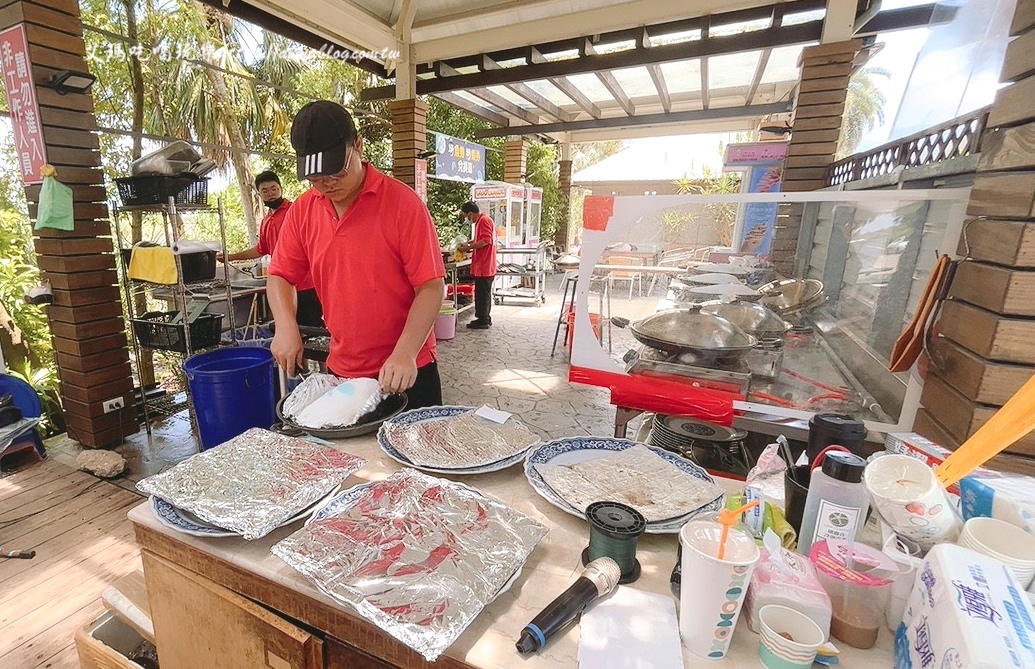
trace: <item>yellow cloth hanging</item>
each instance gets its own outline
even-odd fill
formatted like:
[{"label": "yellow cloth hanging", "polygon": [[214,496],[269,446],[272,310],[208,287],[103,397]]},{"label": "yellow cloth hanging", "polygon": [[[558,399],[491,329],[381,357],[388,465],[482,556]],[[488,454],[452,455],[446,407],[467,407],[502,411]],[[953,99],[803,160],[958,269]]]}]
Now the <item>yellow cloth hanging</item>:
[{"label": "yellow cloth hanging", "polygon": [[177,283],[177,269],[172,249],[160,246],[149,247],[135,246],[132,251],[128,272],[130,278],[158,284],[172,285]]}]

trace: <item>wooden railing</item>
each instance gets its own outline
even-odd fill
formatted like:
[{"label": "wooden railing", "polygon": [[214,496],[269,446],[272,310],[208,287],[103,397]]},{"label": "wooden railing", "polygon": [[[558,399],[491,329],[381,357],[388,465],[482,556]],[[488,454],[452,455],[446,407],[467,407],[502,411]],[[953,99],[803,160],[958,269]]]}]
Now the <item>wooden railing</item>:
[{"label": "wooden railing", "polygon": [[900,167],[911,168],[978,153],[980,138],[987,121],[989,108],[986,107],[916,134],[886,144],[863,153],[855,154],[833,164],[828,171],[827,185],[837,185],[887,174]]}]

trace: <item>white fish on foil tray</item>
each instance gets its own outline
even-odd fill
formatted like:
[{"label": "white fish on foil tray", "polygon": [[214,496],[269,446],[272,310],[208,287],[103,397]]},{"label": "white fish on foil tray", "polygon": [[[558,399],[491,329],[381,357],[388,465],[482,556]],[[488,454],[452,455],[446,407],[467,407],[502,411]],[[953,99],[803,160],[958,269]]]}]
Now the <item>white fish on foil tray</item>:
[{"label": "white fish on foil tray", "polygon": [[299,412],[295,419],[299,426],[316,429],[323,428],[347,427],[356,423],[359,418],[375,409],[382,400],[384,396],[379,383],[376,379],[359,378],[345,381],[326,392]]}]

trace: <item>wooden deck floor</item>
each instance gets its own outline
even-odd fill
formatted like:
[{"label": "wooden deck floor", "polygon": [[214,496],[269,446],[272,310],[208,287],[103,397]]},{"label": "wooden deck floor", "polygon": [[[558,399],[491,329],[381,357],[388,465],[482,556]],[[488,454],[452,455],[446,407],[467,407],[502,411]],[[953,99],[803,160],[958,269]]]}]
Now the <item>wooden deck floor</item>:
[{"label": "wooden deck floor", "polygon": [[63,465],[51,459],[24,467],[0,478],[0,543],[5,549],[36,550],[35,559],[0,559],[0,667],[7,669],[77,668],[79,664],[73,641],[74,631],[103,610],[99,594],[114,580],[140,568],[140,557],[126,513],[143,498],[112,484]]}]

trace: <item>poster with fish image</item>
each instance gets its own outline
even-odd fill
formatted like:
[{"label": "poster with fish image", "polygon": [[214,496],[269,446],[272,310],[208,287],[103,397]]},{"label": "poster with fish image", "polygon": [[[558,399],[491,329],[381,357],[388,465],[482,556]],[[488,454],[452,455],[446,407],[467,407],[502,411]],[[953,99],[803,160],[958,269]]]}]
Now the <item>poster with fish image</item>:
[{"label": "poster with fish image", "polygon": [[[768,255],[771,248],[777,211],[777,203],[749,203],[744,206],[743,224],[738,246],[738,252],[760,255]],[[750,168],[747,178],[749,193],[774,193],[781,191],[783,165],[760,165]]]}]

